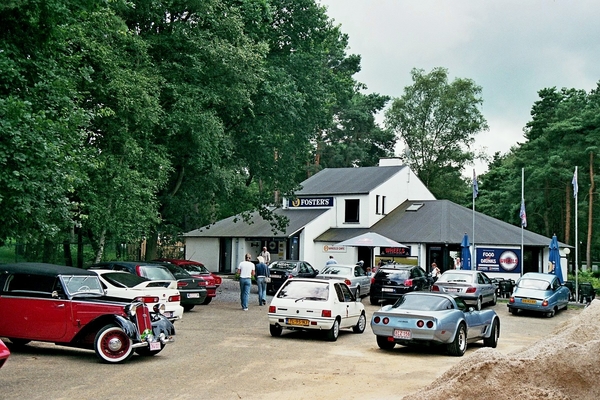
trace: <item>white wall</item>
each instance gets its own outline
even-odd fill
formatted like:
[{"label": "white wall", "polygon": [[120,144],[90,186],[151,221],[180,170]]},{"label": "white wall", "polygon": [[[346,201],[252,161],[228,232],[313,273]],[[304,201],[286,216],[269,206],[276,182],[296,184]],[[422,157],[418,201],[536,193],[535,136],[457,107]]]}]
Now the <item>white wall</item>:
[{"label": "white wall", "polygon": [[219,266],[219,239],[215,238],[200,238],[186,237],[186,251],[185,258],[189,260],[200,262],[204,264],[206,268],[213,272],[218,272]]}]

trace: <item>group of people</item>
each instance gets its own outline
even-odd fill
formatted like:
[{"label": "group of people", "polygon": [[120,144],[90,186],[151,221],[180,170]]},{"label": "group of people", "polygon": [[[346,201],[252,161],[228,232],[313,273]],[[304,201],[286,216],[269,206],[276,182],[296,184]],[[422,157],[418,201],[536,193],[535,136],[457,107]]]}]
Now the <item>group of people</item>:
[{"label": "group of people", "polygon": [[249,253],[245,254],[245,260],[240,263],[236,271],[239,276],[240,292],[240,298],[242,310],[247,311],[250,291],[252,283],[252,278],[256,276],[256,280],[258,288],[258,294],[259,306],[262,306],[266,304],[266,289],[267,283],[266,281],[270,276],[268,265],[270,262],[270,254],[265,246],[258,257],[256,265],[252,261],[252,257]]}]

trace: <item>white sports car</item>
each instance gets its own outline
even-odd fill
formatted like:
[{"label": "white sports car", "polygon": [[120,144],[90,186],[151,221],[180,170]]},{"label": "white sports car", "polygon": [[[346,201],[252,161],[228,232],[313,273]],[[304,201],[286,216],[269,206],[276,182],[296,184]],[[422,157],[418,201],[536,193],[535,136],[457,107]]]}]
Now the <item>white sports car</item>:
[{"label": "white sports car", "polygon": [[281,335],[283,329],[298,330],[320,330],[326,332],[327,338],[331,341],[337,340],[341,328],[352,328],[355,333],[363,333],[366,325],[366,319],[364,305],[353,294],[347,285],[342,281],[337,280],[293,278],[286,281],[276,293],[269,307],[268,313],[271,335],[276,337]]},{"label": "white sports car", "polygon": [[105,293],[108,296],[122,299],[135,300],[139,300],[147,304],[148,307],[151,311],[156,304],[164,304],[165,308],[162,314],[171,321],[181,319],[183,314],[183,308],[180,304],[180,294],[177,288],[177,282],[169,280],[152,280],[122,271],[107,270],[101,269],[89,269],[98,275]]}]

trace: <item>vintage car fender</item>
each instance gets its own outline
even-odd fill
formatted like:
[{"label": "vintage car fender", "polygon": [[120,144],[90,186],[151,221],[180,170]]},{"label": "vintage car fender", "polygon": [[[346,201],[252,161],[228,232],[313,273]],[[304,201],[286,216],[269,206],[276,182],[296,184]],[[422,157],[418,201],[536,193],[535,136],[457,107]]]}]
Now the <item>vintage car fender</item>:
[{"label": "vintage car fender", "polygon": [[153,334],[157,337],[159,337],[162,332],[166,337],[170,337],[175,335],[175,328],[172,322],[163,315],[157,313],[153,318],[152,326]]}]

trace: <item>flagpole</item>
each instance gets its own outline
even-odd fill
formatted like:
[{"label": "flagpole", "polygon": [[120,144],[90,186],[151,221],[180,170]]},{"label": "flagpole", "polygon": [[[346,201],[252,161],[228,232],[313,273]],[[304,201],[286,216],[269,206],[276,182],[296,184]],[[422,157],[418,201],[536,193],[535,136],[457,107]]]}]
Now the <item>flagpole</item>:
[{"label": "flagpole", "polygon": [[478,194],[478,187],[476,174],[473,168],[473,183],[472,206],[472,243],[473,247],[472,251],[472,255],[471,270],[476,269],[475,263],[477,263],[476,259],[475,240],[475,199]]},{"label": "flagpole", "polygon": [[572,184],[573,184],[575,203],[575,283],[576,297],[576,301],[578,301],[578,249],[579,247],[578,236],[578,191],[577,174],[578,168],[576,165]]},{"label": "flagpole", "polygon": [[[523,264],[524,256],[524,227],[523,218],[521,215],[521,261],[520,276],[522,276],[523,275],[524,263]],[[521,208],[524,214],[524,168],[522,168],[522,183],[521,187],[522,197]]]}]

